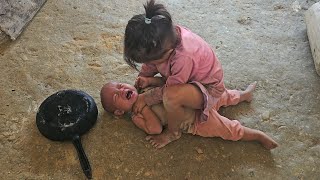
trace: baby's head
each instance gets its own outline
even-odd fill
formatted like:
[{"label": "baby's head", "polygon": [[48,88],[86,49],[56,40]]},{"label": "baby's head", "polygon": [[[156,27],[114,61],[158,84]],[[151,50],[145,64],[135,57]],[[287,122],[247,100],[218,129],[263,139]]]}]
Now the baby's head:
[{"label": "baby's head", "polygon": [[103,86],[100,93],[102,106],[107,111],[115,114],[116,115],[121,115],[125,113],[125,112],[129,112],[131,111],[134,104],[137,101],[138,97],[138,93],[135,87],[131,85],[123,83],[113,82],[109,82]]},{"label": "baby's head", "polygon": [[136,15],[131,18],[128,23],[126,27],[125,33],[124,48],[124,58],[127,63],[133,68],[137,69],[136,63],[146,63],[151,61],[163,59],[165,57],[167,57],[168,52],[175,48],[178,42],[178,39],[176,34],[176,30],[172,22],[171,16],[162,4],[155,4],[155,0],[150,0],[144,6],[145,10],[145,14]]}]

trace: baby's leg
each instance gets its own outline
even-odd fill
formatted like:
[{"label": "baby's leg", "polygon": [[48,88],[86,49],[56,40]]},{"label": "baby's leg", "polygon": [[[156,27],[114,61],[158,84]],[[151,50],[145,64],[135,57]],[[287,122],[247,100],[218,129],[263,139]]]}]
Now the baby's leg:
[{"label": "baby's leg", "polygon": [[263,132],[258,130],[253,129],[246,127],[244,127],[244,132],[243,137],[239,140],[246,141],[257,141],[261,143],[266,149],[270,150],[275,148],[278,147],[277,141],[276,143],[271,137],[270,137]]},{"label": "baby's leg", "polygon": [[183,84],[167,87],[166,87],[164,91],[163,102],[167,117],[168,123],[168,128],[164,132],[159,135],[149,136],[148,135],[146,139],[153,145],[157,148],[163,147],[169,143],[180,138],[181,136],[181,132],[180,127],[181,123],[186,119],[184,118],[185,112],[185,108],[198,109],[202,106],[203,102],[203,96],[201,92],[198,88],[193,85],[189,84]]}]

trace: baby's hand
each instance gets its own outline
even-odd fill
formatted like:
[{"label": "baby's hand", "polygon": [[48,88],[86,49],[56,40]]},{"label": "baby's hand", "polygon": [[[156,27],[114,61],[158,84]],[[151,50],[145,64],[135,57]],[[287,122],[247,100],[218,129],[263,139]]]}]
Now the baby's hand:
[{"label": "baby's hand", "polygon": [[149,86],[149,81],[148,77],[139,76],[139,78],[138,76],[135,82],[135,86],[137,89],[141,89],[145,88]]},{"label": "baby's hand", "polygon": [[133,108],[133,112],[136,114],[137,114],[141,113],[143,109],[146,105],[145,101],[144,100],[144,95],[142,94],[140,94],[139,97],[136,102]]}]

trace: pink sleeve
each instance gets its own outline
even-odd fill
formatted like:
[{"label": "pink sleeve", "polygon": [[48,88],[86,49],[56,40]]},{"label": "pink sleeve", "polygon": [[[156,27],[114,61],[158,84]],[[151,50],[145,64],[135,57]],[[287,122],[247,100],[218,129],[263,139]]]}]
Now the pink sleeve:
[{"label": "pink sleeve", "polygon": [[194,67],[194,62],[191,58],[187,57],[183,57],[183,59],[181,58],[178,59],[171,64],[171,76],[168,77],[166,82],[166,86],[169,86],[177,84],[184,84],[190,81],[190,79],[191,73]]},{"label": "pink sleeve", "polygon": [[165,86],[162,87],[157,87],[145,94],[145,100],[146,104],[150,106],[152,105],[161,103],[163,98],[163,88],[166,86],[169,86],[177,84],[184,84],[188,82],[194,65],[192,59],[187,57],[183,59],[180,59],[171,64],[171,76],[168,77]]},{"label": "pink sleeve", "polygon": [[155,65],[151,64],[148,64],[144,63],[141,68],[140,72],[138,76],[151,77],[152,77],[158,73],[158,71]]}]

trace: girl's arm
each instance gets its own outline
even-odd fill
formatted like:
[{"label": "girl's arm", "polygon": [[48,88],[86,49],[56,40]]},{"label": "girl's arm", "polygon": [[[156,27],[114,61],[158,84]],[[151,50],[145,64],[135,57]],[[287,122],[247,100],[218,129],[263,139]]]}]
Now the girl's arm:
[{"label": "girl's arm", "polygon": [[139,76],[148,77],[152,77],[158,73],[158,71],[155,65],[151,64],[148,64],[144,63],[144,65],[143,63],[140,71],[138,75]]},{"label": "girl's arm", "polygon": [[[149,86],[159,86],[157,85],[151,85],[154,84],[161,84],[160,80],[153,79],[154,77],[158,72],[158,71],[155,65],[151,64],[142,64],[142,66],[137,78],[136,77],[135,85],[134,85],[138,90],[142,88],[145,88]],[[150,81],[149,79],[150,77]]]},{"label": "girl's arm", "polygon": [[141,114],[134,115],[132,116],[132,120],[136,126],[143,130],[148,134],[160,134],[162,131],[162,125],[159,119],[149,106],[145,106],[142,111]]},{"label": "girl's arm", "polygon": [[167,86],[169,86],[179,84],[184,84],[189,82],[190,80],[191,73],[194,67],[194,62],[191,58],[187,57],[183,57],[183,58],[176,60],[171,65],[171,75],[167,78],[165,83],[163,86],[157,87],[145,93],[143,98],[147,105],[152,106],[150,105],[158,104],[162,102],[163,93],[163,89]]},{"label": "girl's arm", "polygon": [[149,87],[160,87],[164,85],[165,83],[165,79],[161,77],[146,77],[140,76],[136,79],[135,83],[135,87],[138,89],[143,89]]},{"label": "girl's arm", "polygon": [[164,85],[165,83],[165,79],[162,77],[148,77],[149,86],[153,86],[160,87]]}]

